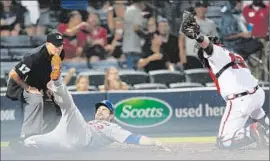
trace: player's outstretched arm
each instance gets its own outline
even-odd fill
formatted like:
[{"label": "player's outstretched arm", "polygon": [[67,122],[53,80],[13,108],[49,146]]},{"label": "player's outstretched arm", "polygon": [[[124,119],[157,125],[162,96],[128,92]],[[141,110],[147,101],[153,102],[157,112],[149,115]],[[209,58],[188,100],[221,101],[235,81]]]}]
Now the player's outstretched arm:
[{"label": "player's outstretched arm", "polygon": [[156,146],[166,151],[171,152],[171,150],[165,146],[160,142],[152,138],[146,137],[148,136],[144,136],[132,134],[125,140],[126,143],[131,144],[146,145],[152,146]]},{"label": "player's outstretched arm", "polygon": [[212,55],[213,51],[213,44],[209,39],[207,36],[201,34],[200,31],[200,27],[196,21],[196,20],[193,14],[189,12],[185,11],[184,14],[186,15],[181,26],[181,30],[187,37],[191,39],[195,39],[201,46],[207,54],[208,55]]}]

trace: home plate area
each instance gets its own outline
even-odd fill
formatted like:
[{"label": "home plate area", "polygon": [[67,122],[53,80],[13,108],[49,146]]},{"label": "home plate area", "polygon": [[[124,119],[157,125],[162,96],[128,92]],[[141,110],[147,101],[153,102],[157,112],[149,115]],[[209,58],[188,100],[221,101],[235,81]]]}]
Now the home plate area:
[{"label": "home plate area", "polygon": [[239,150],[221,150],[217,149],[213,143],[170,143],[165,145],[171,149],[172,149],[172,152],[167,152],[163,150],[156,147],[151,146],[147,146],[129,145],[115,143],[105,148],[93,151],[89,151],[69,153],[54,153],[43,155],[27,155],[17,154],[13,152],[7,148],[1,148],[1,160],[192,160],[255,160],[269,160],[269,149],[257,149],[251,146],[251,147]]}]

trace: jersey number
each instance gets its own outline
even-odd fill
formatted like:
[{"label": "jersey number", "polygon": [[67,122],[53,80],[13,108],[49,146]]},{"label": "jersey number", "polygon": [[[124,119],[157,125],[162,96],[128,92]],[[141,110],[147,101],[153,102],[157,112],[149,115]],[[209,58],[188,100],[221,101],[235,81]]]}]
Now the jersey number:
[{"label": "jersey number", "polygon": [[25,74],[29,72],[30,70],[30,68],[29,68],[24,64],[23,63],[19,69],[22,73],[23,74]]},{"label": "jersey number", "polygon": [[229,53],[229,55],[231,59],[232,62],[239,62],[231,67],[234,69],[239,69],[239,67],[242,68],[247,68],[247,66],[243,58],[240,56],[235,55],[231,53]]}]

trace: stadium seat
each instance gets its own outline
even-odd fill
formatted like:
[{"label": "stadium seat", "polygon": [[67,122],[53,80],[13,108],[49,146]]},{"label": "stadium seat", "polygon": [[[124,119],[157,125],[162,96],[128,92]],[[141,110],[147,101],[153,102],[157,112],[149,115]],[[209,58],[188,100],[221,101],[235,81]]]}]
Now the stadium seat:
[{"label": "stadium seat", "polygon": [[1,74],[6,73],[8,73],[15,65],[19,63],[18,61],[14,62],[2,62],[0,63],[1,65],[0,64]]},{"label": "stadium seat", "polygon": [[24,35],[20,35],[22,36],[17,36],[5,37],[1,37],[0,41],[1,43],[1,47],[13,48],[14,47],[31,47],[32,45],[30,38],[31,37]]},{"label": "stadium seat", "polygon": [[39,36],[35,36],[31,37],[31,41],[33,46],[38,46],[44,44],[46,41],[46,35],[37,35]]},{"label": "stadium seat", "polygon": [[161,70],[156,70],[152,71],[149,71],[150,81],[152,83],[159,83],[168,85],[172,83],[174,83],[185,82],[186,80],[186,76],[180,72],[178,71]]},{"label": "stadium seat", "polygon": [[204,87],[202,84],[198,83],[186,82],[182,82],[184,83],[173,83],[168,86],[171,88],[185,88],[200,87]]},{"label": "stadium seat", "polygon": [[185,72],[187,75],[187,80],[188,82],[192,82],[199,83],[205,85],[207,83],[213,82],[213,81],[208,72],[206,69],[188,69],[190,70],[185,70]]},{"label": "stadium seat", "polygon": [[[70,92],[71,91],[75,92],[76,90],[76,85],[70,85],[72,86],[67,86],[67,88]],[[89,86],[88,91],[97,91],[98,89],[94,86]]]},{"label": "stadium seat", "polygon": [[211,83],[206,83],[205,86],[208,87],[215,87],[215,83],[213,82],[209,82]]},{"label": "stadium seat", "polygon": [[165,84],[155,83],[144,83],[140,84],[136,84],[133,86],[134,90],[141,90],[156,89],[167,89],[167,86]]},{"label": "stadium seat", "polygon": [[[68,86],[75,85],[76,80],[77,76],[76,73],[74,73],[67,85]],[[61,74],[63,78],[67,75],[67,72],[64,72],[62,73]]]},{"label": "stadium seat", "polygon": [[269,87],[269,82],[265,82],[261,81],[259,82],[259,86],[264,87]]},{"label": "stadium seat", "polygon": [[10,48],[9,50],[9,54],[10,54],[13,60],[20,60],[27,54],[32,50],[34,49],[32,48]]},{"label": "stadium seat", "polygon": [[87,75],[89,78],[89,85],[95,86],[98,87],[99,85],[103,85],[104,83],[105,74],[104,71],[90,70],[89,71],[81,72],[79,73],[77,77],[79,77],[81,75]]},{"label": "stadium seat", "polygon": [[2,93],[6,93],[7,89],[7,87],[1,87],[0,90],[1,95]]},{"label": "stadium seat", "polygon": [[0,48],[0,60],[3,61],[11,61],[12,58],[9,54],[9,52],[7,48]]},{"label": "stadium seat", "polygon": [[129,70],[125,70],[123,71],[119,71],[119,75],[121,80],[126,83],[130,85],[138,84],[143,83],[148,83],[149,81],[149,77],[147,73],[140,71]]},{"label": "stadium seat", "polygon": [[6,87],[7,85],[7,81],[4,75],[1,73],[0,80],[0,87]]}]

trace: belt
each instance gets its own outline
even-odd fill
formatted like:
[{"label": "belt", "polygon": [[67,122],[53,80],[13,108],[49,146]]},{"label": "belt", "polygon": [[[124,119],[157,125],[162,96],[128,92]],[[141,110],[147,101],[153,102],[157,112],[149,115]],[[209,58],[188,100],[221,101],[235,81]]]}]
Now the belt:
[{"label": "belt", "polygon": [[255,86],[251,92],[250,90],[245,92],[234,94],[228,95],[224,98],[227,100],[232,100],[246,95],[250,95],[253,94],[258,90],[259,86],[256,86],[256,88]]}]

